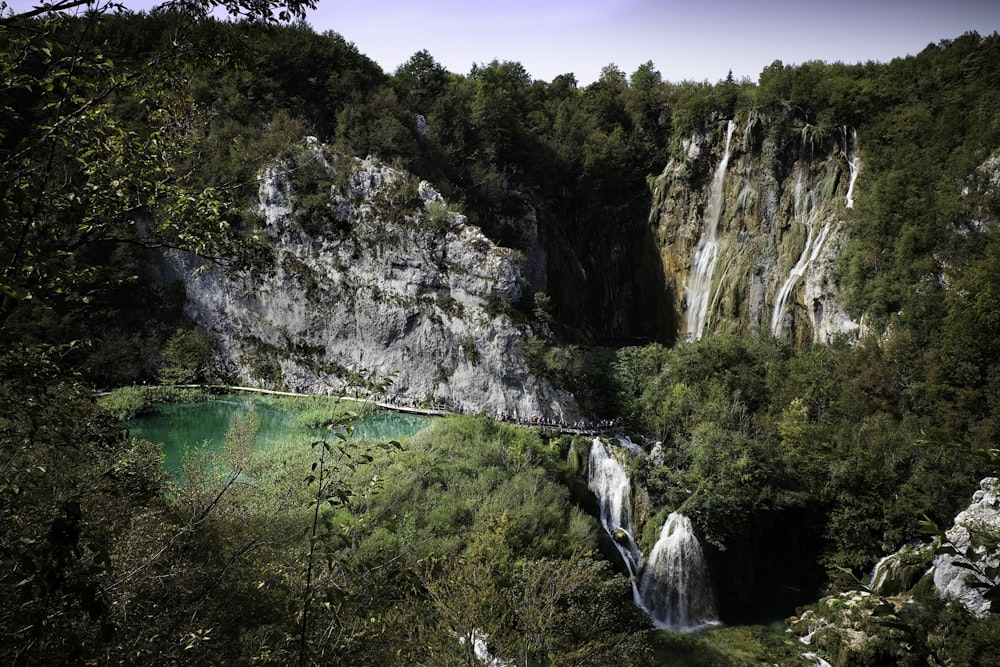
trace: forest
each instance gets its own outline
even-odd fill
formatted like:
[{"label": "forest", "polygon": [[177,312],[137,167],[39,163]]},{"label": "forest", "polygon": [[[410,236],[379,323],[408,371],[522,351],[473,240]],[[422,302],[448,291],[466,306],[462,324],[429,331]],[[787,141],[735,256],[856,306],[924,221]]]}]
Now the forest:
[{"label": "forest", "polygon": [[[223,2],[238,21],[212,19],[208,0],[132,13],[94,2],[86,13],[0,13],[0,397],[0,653],[7,664],[192,664],[478,665],[475,639],[516,665],[809,665],[781,620],[821,597],[856,588],[881,557],[928,539],[928,526],[948,528],[984,477],[996,475],[1000,401],[1000,35],[961,34],[889,63],[771,63],[756,81],[668,82],[648,62],[629,75],[610,63],[593,84],[580,87],[571,72],[542,82],[516,62],[482,62],[463,75],[447,71],[425,50],[388,74],[335,32],[317,33],[301,20],[304,3]],[[534,373],[574,394],[588,417],[617,420],[636,442],[658,443],[663,457],[634,460],[628,471],[642,498],[640,544],[647,553],[669,512],[686,513],[703,543],[718,589],[722,628],[692,635],[655,630],[631,600],[630,581],[599,525],[585,470],[590,438],[504,424],[482,416],[450,416],[403,442],[376,443],[338,435],[252,452],[253,418],[233,424],[223,453],[188,457],[183,486],[163,472],[158,446],[129,435],[126,422],[154,402],[202,399],[177,385],[233,383],[215,366],[213,344],[183,313],[183,294],[148,273],[152,253],[181,248],[230,268],[254,266],[271,252],[251,206],[261,168],[294,154],[308,136],[347,156],[371,156],[429,182],[497,244],[524,252],[528,242],[504,221],[533,209],[547,254],[547,286],[495,307],[545,333],[523,343]],[[821,140],[852,126],[864,135],[864,186],[856,195],[856,224],[838,260],[837,277],[845,309],[867,325],[859,339],[814,344],[740,326],[686,341],[645,255],[634,257],[635,273],[606,272],[594,251],[618,234],[649,235],[650,181],[682,150],[685,139],[733,118],[764,117],[774,146],[794,146],[806,127]],[[835,665],[981,665],[1000,650],[1000,622],[940,598],[924,583],[907,603],[867,620],[864,650],[831,642],[824,657]],[[342,427],[351,416],[344,401],[318,400],[292,408],[317,424]],[[391,379],[360,375],[351,385],[378,394]]]}]

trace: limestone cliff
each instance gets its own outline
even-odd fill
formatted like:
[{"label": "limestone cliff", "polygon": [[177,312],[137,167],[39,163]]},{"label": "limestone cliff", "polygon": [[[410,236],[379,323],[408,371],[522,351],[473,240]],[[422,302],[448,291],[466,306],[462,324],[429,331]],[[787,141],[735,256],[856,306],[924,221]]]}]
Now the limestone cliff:
[{"label": "limestone cliff", "polygon": [[518,345],[528,330],[511,319],[507,307],[519,299],[523,278],[514,252],[490,241],[426,183],[375,162],[337,156],[313,141],[299,158],[267,168],[260,178],[258,208],[271,257],[257,268],[228,275],[187,255],[170,255],[171,273],[185,282],[188,314],[215,338],[231,374],[253,382],[315,392],[338,389],[351,372],[397,373],[388,395],[404,402],[444,403],[458,409],[521,417],[576,417],[575,399],[530,374]]},{"label": "limestone cliff", "polygon": [[[991,612],[991,601],[985,595],[996,583],[996,572],[1000,566],[1000,551],[997,547],[997,537],[1000,533],[1000,497],[996,478],[985,478],[981,483],[968,508],[957,514],[954,524],[946,533],[951,549],[942,549],[934,561],[933,576],[935,586],[942,597],[956,600],[977,615]],[[986,577],[987,572],[993,574],[992,580]]]},{"label": "limestone cliff", "polygon": [[827,342],[840,333],[856,335],[859,327],[838,304],[833,264],[852,216],[855,182],[860,170],[856,133],[845,127],[823,137],[813,125],[802,128],[797,142],[784,140],[767,126],[767,121],[751,113],[732,121],[718,123],[713,133],[688,137],[659,177],[651,182],[654,197],[649,221],[656,231],[668,286],[676,298],[674,307],[682,319],[681,334],[693,338],[735,324],[743,328],[768,327],[777,335]]}]

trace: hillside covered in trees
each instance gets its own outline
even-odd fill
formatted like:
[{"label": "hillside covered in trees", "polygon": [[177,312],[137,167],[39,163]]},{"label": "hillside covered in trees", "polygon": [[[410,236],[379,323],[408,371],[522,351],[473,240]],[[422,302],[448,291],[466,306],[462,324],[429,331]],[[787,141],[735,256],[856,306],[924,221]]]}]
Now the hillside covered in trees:
[{"label": "hillside covered in trees", "polygon": [[[299,4],[227,3],[253,21],[225,22],[207,17],[208,3],[178,3],[143,15],[103,8],[73,17],[37,13],[0,15],[0,161],[0,652],[10,664],[480,664],[475,638],[515,665],[754,665],[802,661],[795,641],[766,633],[765,623],[856,585],[883,556],[927,539],[928,526],[948,527],[984,477],[996,475],[1000,364],[1000,35],[962,34],[890,63],[769,65],[756,81],[667,82],[649,62],[628,75],[610,63],[596,82],[580,87],[571,73],[540,82],[516,62],[482,63],[467,73],[448,72],[425,50],[388,74],[339,36],[294,23]],[[182,251],[208,261],[219,275],[266,281],[282,252],[260,210],[261,172],[277,165],[288,171],[290,218],[302,243],[348,243],[369,210],[361,253],[389,254],[391,243],[370,230],[389,219],[434,252],[464,233],[482,257],[512,257],[519,283],[475,297],[475,307],[436,292],[419,305],[437,324],[483,313],[519,336],[517,353],[539,384],[574,397],[582,418],[617,423],[650,454],[630,463],[637,542],[648,554],[668,513],[690,516],[716,584],[723,629],[691,636],[657,631],[631,602],[628,576],[596,519],[597,501],[587,485],[587,438],[499,423],[485,416],[450,417],[399,446],[330,438],[252,453],[252,421],[235,424],[221,459],[191,457],[183,488],[166,478],[157,445],[130,436],[125,422],[159,393],[131,388],[98,401],[94,391],[139,386],[248,382],[289,390],[286,360],[322,356],[315,342],[261,343],[233,366],[219,337],[192,319],[184,284],[163,280],[162,257]],[[1000,648],[1000,624],[943,599],[922,579],[909,598],[869,623],[863,652],[832,639],[820,647],[834,664],[977,664]],[[806,258],[817,219],[796,217],[803,187],[833,221],[823,274],[826,313],[835,305],[852,327],[820,341],[815,306],[789,278],[786,319],[772,317],[783,276]],[[716,176],[729,168],[729,190],[720,185],[720,258],[704,327],[691,336],[687,310],[698,236]],[[359,172],[342,169],[356,156],[405,177],[349,215],[337,213]],[[333,364],[354,390],[392,392],[382,378]],[[483,343],[469,333],[456,353],[470,369],[486,372]],[[296,259],[301,290],[322,296],[327,289],[304,253]],[[358,314],[343,300],[323,316],[353,322]],[[993,551],[1000,536],[985,532],[978,545]],[[318,168],[317,145],[333,167]]]}]

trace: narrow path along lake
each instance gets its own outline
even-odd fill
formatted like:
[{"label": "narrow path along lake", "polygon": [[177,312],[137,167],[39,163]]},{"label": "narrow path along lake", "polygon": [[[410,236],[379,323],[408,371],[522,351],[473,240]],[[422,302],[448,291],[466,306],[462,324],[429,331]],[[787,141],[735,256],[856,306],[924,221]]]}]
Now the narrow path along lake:
[{"label": "narrow path along lake", "polygon": [[[184,450],[205,447],[220,449],[234,418],[241,418],[254,411],[258,414],[259,427],[254,443],[254,449],[263,449],[285,443],[293,439],[320,439],[328,433],[322,428],[303,427],[293,412],[281,410],[265,398],[241,395],[226,395],[199,402],[158,404],[128,424],[131,435],[162,445],[164,453],[164,467],[174,476],[180,471]],[[361,417],[354,425],[354,438],[384,441],[409,437],[433,423],[434,417],[381,410]]]}]

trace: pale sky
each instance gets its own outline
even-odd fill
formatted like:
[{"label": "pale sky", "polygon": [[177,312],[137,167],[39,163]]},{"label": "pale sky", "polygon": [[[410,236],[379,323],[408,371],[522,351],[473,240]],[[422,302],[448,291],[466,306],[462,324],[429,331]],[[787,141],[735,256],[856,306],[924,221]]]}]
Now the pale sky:
[{"label": "pale sky", "polygon": [[[812,60],[851,62],[882,61],[917,53],[929,44],[974,30],[985,36],[1000,30],[1000,0],[579,0],[368,0],[321,0],[307,20],[317,32],[335,30],[389,74],[422,48],[453,73],[468,74],[473,64],[507,60],[520,62],[533,78],[550,81],[559,74],[574,73],[581,86],[595,81],[604,65],[614,64],[628,75],[649,60],[667,81],[720,81],[731,70],[735,77],[756,80],[762,69],[777,59],[789,65]],[[155,0],[121,0],[128,8],[143,9],[156,4]],[[30,0],[6,0],[17,9],[39,4]]]},{"label": "pale sky", "polygon": [[321,0],[308,21],[318,31],[335,30],[390,74],[418,50],[425,49],[451,72],[467,74],[474,63],[487,63],[494,59],[519,61],[533,78],[550,81],[557,75],[572,72],[583,86],[598,78],[602,68],[612,62],[628,75],[643,63],[651,60],[667,81],[691,80],[717,82],[729,73],[756,81],[761,70],[777,58],[790,65],[812,60],[852,63],[916,54],[929,44],[974,30],[985,36],[1000,30],[1000,0],[688,0],[424,0],[420,2],[397,0]]}]

